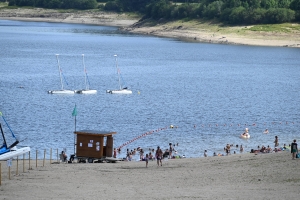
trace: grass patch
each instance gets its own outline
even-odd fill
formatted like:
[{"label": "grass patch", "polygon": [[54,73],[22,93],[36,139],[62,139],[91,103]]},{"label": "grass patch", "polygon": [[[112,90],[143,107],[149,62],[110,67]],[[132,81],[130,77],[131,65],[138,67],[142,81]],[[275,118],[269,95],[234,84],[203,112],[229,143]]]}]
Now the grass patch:
[{"label": "grass patch", "polygon": [[8,6],[8,3],[6,6],[2,6],[1,4],[2,4],[4,3],[0,3],[0,10],[1,9],[35,9],[35,7],[27,6],[22,7],[14,6]]},{"label": "grass patch", "polygon": [[14,6],[7,6],[1,7],[0,5],[0,9],[18,9],[20,7]]},{"label": "grass patch", "polygon": [[0,8],[5,7],[9,6],[8,5],[8,1],[7,3],[5,2],[0,2]]},{"label": "grass patch", "polygon": [[259,25],[255,25],[248,29],[248,30],[255,31],[274,32],[289,33],[296,31],[300,31],[300,26],[299,24],[285,23],[283,24],[273,24]]},{"label": "grass patch", "polygon": [[139,14],[140,13],[130,12],[126,12],[126,14],[125,12],[126,16],[134,19],[138,18],[142,18],[143,15]]},{"label": "grass patch", "polygon": [[85,11],[89,11],[93,12],[93,10],[84,10],[70,9],[46,9],[44,8],[42,9],[55,11],[59,13],[76,13]]}]

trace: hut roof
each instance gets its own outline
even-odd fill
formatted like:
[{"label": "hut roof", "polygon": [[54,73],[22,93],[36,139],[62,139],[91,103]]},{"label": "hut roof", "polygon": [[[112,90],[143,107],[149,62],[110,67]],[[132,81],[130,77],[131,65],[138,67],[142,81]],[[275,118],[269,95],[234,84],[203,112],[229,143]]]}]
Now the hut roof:
[{"label": "hut roof", "polygon": [[116,134],[116,132],[109,131],[105,131],[91,130],[82,130],[78,131],[75,131],[74,134],[89,135],[105,136],[110,136],[114,134]]}]

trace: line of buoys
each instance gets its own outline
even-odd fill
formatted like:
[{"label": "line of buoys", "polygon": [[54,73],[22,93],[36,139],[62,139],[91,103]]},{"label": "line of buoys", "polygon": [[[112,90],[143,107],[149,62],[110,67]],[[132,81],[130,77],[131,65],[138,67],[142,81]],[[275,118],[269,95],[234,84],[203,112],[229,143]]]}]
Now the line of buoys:
[{"label": "line of buoys", "polygon": [[131,140],[128,141],[122,144],[118,149],[120,149],[129,144],[135,141],[136,141],[136,140],[151,134],[155,132],[162,131],[160,130],[165,130],[169,127],[165,127],[163,128],[159,128],[155,130],[154,130],[144,133],[143,134],[136,137]]},{"label": "line of buoys", "polygon": [[[236,126],[240,127],[241,126],[251,127],[258,126],[262,125],[267,126],[271,123],[273,125],[279,124],[280,125],[287,125],[292,124],[292,125],[296,124],[300,124],[300,122],[291,122],[287,121],[285,122],[275,122],[265,123],[267,122],[262,123],[258,123],[246,124],[248,123],[242,124],[241,123],[235,124],[231,123],[217,124],[201,124],[201,127],[224,127],[228,126],[232,127],[236,125]],[[163,127],[165,128],[159,128],[155,130],[149,131],[138,136],[122,144],[118,149],[120,149],[129,144],[141,138],[159,131],[168,129],[168,127]],[[171,124],[169,127],[171,129],[178,128],[178,126],[175,126]],[[197,128],[197,125],[195,124],[192,126],[195,128]]]}]

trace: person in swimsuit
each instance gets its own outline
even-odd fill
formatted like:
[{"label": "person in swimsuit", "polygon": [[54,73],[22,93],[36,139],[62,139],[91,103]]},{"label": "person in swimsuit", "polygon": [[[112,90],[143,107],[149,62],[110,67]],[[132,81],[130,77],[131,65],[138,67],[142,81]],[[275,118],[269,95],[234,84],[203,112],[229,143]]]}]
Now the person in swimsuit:
[{"label": "person in swimsuit", "polygon": [[207,157],[207,150],[205,150],[204,153],[204,157]]},{"label": "person in swimsuit", "polygon": [[172,157],[172,153],[173,149],[172,144],[171,142],[169,145],[170,146],[169,149],[169,157],[167,158],[171,159]]},{"label": "person in swimsuit", "polygon": [[240,152],[243,152],[243,147],[244,146],[240,145]]},{"label": "person in swimsuit", "polygon": [[147,167],[148,167],[149,155],[147,153],[145,158],[146,166]]},{"label": "person in swimsuit", "polygon": [[279,146],[278,140],[278,136],[275,136],[275,141],[274,139],[275,147]]},{"label": "person in swimsuit", "polygon": [[229,155],[230,153],[230,146],[231,145],[227,144],[225,149],[226,153],[226,155]]},{"label": "person in swimsuit", "polygon": [[159,146],[158,145],[156,152],[155,156],[156,155],[157,162],[157,166],[159,166],[159,163],[162,167],[162,159],[163,153]]},{"label": "person in swimsuit", "polygon": [[262,133],[267,134],[269,133],[268,129],[264,129],[266,130]]}]

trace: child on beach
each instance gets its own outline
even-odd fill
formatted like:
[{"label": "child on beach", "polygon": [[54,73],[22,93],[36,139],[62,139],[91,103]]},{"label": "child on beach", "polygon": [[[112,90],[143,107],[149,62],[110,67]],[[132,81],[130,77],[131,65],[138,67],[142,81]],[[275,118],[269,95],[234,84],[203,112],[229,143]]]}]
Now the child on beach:
[{"label": "child on beach", "polygon": [[267,153],[271,153],[272,152],[272,148],[268,145],[266,151]]},{"label": "child on beach", "polygon": [[[153,155],[150,151],[149,156],[149,160],[152,160],[153,162],[154,157],[153,159]],[[147,154],[146,155],[147,157]]]},{"label": "child on beach", "polygon": [[147,167],[148,167],[149,155],[147,153],[145,158],[146,166]]}]

